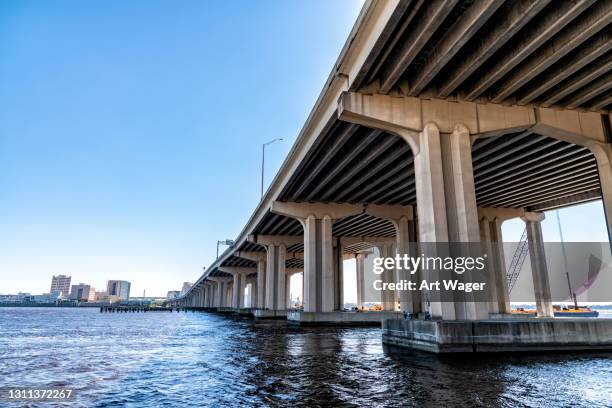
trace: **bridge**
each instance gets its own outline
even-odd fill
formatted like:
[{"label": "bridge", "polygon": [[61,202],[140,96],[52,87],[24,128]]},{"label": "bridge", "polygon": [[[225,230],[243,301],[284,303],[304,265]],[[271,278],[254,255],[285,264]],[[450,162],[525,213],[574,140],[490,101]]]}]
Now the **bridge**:
[{"label": "bridge", "polygon": [[[612,1],[488,0],[367,0],[308,118],[280,170],[231,248],[226,249],[178,301],[181,306],[250,312],[258,318],[284,318],[295,324],[334,324],[382,322],[384,342],[434,351],[487,351],[501,345],[507,349],[526,347],[519,338],[504,344],[503,334],[539,331],[545,339],[532,347],[553,348],[592,346],[608,347],[612,342],[612,328],[608,323],[576,322],[580,329],[554,318],[541,225],[544,211],[595,200],[603,200],[609,235],[612,228],[612,138],[610,109],[612,105]],[[496,297],[492,302],[425,301],[417,292],[381,291],[382,312],[343,312],[343,260],[354,256],[357,261],[358,304],[363,302],[364,260],[369,249],[377,248],[382,257],[410,253],[417,243],[488,243],[492,255],[487,277]],[[500,318],[511,313],[503,249],[502,222],[517,217],[525,221],[539,320],[521,322]],[[288,277],[303,271],[303,311],[288,310]],[[565,330],[581,331],[581,338],[569,345],[557,336]],[[383,280],[392,281],[403,278],[401,270],[385,272]],[[475,344],[477,334],[494,339],[486,344]],[[245,302],[245,288],[249,288],[250,300]]]}]

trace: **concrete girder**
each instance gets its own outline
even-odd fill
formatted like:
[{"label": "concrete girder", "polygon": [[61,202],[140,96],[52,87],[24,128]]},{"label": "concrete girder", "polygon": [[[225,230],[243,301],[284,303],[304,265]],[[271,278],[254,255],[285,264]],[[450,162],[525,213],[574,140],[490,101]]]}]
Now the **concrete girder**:
[{"label": "concrete girder", "polygon": [[531,31],[525,34],[512,50],[508,53],[508,57],[499,59],[493,66],[480,76],[478,81],[470,88],[465,97],[466,100],[473,101],[535,51],[543,44],[550,39],[591,5],[593,4],[594,0],[580,0],[575,2],[559,2],[557,8],[552,12],[546,15],[546,19],[541,24],[535,25]]},{"label": "concrete girder", "polygon": [[563,30],[546,45],[531,56],[515,70],[505,77],[502,84],[498,86],[495,96],[490,100],[495,103],[500,103],[532,79],[566,55],[580,46],[612,21],[612,2],[598,2],[578,18],[576,24],[572,26],[571,30]]},{"label": "concrete girder", "polygon": [[340,176],[337,179],[334,186],[333,186],[326,191],[321,201],[325,202],[330,200],[330,197],[341,187],[348,182],[355,179],[356,175],[362,170],[367,167],[370,167],[376,157],[377,157],[386,150],[390,148],[396,141],[391,138],[386,140],[379,146],[373,149],[364,156],[361,161],[347,170]]},{"label": "concrete girder", "polygon": [[608,72],[608,73],[598,78],[583,88],[568,97],[569,102],[567,105],[567,109],[574,109],[604,92],[612,88],[612,73]]},{"label": "concrete girder", "polygon": [[564,81],[563,86],[558,86],[555,90],[541,105],[545,107],[549,107],[557,101],[573,92],[611,69],[612,54],[608,56],[582,71],[580,76],[566,81],[570,76],[588,65],[612,49],[612,40],[609,34],[605,34],[589,44],[581,48],[575,58],[559,65],[555,68],[551,68],[550,72],[544,73],[537,83],[518,96],[517,104],[522,105],[528,104],[540,95]]},{"label": "concrete girder", "polygon": [[500,20],[491,30],[482,34],[486,37],[473,48],[467,51],[467,55],[457,62],[456,66],[450,71],[451,73],[438,88],[438,96],[444,98],[454,91],[487,60],[498,50],[548,4],[550,0],[537,1],[529,0],[514,1],[510,6],[504,6],[506,9],[505,18]]},{"label": "concrete girder", "polygon": [[459,51],[476,33],[482,26],[503,3],[496,0],[480,0],[471,5],[460,18],[444,36],[423,64],[414,78],[410,80],[409,89],[409,95],[414,96],[419,95],[425,88]]},{"label": "concrete girder", "polygon": [[[353,160],[361,155],[365,151],[369,144],[370,143],[360,143],[352,150],[347,154],[336,164],[332,170],[327,173],[323,179],[318,184],[307,196],[305,201],[310,201],[330,182],[336,179],[341,172],[346,169]],[[380,135],[380,131],[372,130],[367,137],[373,139]]]},{"label": "concrete girder", "polygon": [[426,9],[421,15],[419,19],[414,22],[416,24],[402,44],[398,44],[400,50],[398,54],[400,56],[395,63],[391,66],[384,68],[381,74],[382,79],[380,89],[380,93],[387,93],[394,86],[406,69],[416,57],[434,33],[458,2],[458,0],[449,0],[441,3],[437,2],[425,2]]},{"label": "concrete girder", "polygon": [[[547,108],[552,106],[559,101],[575,92],[579,91],[583,87],[610,71],[610,55],[587,68],[578,75],[574,77],[563,77],[564,81],[562,85],[558,87],[541,101],[541,105]],[[608,35],[606,44],[602,46],[606,51],[610,49],[612,40]]]},{"label": "concrete girder", "polygon": [[[332,148],[328,150],[319,162],[319,167],[322,168],[329,163],[338,152],[346,143],[351,137],[360,127],[356,125],[353,125],[346,128],[343,132],[339,134]],[[301,185],[295,193],[296,196],[300,196],[308,186],[315,178],[318,173],[314,171],[306,175],[305,179],[301,183]]]},{"label": "concrete girder", "polygon": [[596,102],[589,107],[590,112],[591,111],[599,111],[605,107],[605,106],[612,105],[612,93],[602,98],[601,100]]}]

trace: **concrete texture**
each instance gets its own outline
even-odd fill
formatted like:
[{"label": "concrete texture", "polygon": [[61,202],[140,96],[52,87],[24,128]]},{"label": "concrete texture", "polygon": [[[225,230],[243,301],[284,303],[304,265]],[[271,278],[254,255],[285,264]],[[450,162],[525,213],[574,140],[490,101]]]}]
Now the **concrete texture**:
[{"label": "concrete texture", "polygon": [[383,321],[383,342],[386,344],[436,353],[477,352],[555,351],[606,349],[612,350],[612,319],[544,319],[527,318],[517,319],[466,321],[438,321],[387,319]]},{"label": "concrete texture", "polygon": [[290,311],[287,315],[287,320],[289,324],[299,325],[318,326],[332,325],[335,326],[376,326],[380,327],[381,323],[384,319],[398,319],[402,316],[401,312],[382,311],[364,312],[342,312],[338,311],[332,312],[314,312]]},{"label": "concrete texture", "polygon": [[253,310],[253,315],[255,319],[286,319],[287,315],[287,311],[285,310],[272,310],[260,309],[257,309]]}]

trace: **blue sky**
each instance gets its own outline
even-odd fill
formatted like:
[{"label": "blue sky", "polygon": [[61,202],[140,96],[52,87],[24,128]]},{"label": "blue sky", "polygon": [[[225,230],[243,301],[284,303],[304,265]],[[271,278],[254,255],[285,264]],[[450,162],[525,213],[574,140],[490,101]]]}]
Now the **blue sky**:
[{"label": "blue sky", "polygon": [[[83,282],[102,288],[108,279],[132,280],[132,295],[160,295],[198,277],[202,266],[213,262],[216,240],[236,237],[259,200],[260,145],[279,136],[286,140],[267,149],[266,184],[271,180],[292,145],[336,59],[362,4],[360,0],[257,1],[210,2],[196,1],[115,0],[102,2],[5,0],[0,3],[0,213],[0,293],[47,292],[52,274],[72,274],[74,283]],[[575,207],[563,216],[566,239],[606,240],[600,202],[586,207]],[[511,222],[504,229],[510,241],[519,239],[522,226]]]},{"label": "blue sky", "polygon": [[52,274],[71,274],[74,280],[100,287],[109,279],[127,279],[133,281],[133,294],[161,294],[199,276],[202,265],[209,265],[214,258],[216,239],[235,238],[259,200],[260,143],[279,136],[286,139],[267,148],[267,183],[272,179],[309,113],[362,5],[357,0],[261,1],[208,2],[204,1],[50,1],[4,0],[0,5],[0,293],[23,291],[47,292]]}]

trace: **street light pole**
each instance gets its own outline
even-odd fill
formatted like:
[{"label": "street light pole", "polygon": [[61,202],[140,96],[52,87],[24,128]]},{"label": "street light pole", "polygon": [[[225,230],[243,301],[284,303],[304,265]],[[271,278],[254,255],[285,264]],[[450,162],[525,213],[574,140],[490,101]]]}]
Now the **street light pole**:
[{"label": "street light pole", "polygon": [[230,246],[230,247],[234,245],[234,241],[230,239],[225,239],[227,240],[219,240],[217,241],[217,245],[216,258],[220,257],[219,256],[219,246],[220,244]]},{"label": "street light pole", "polygon": [[277,138],[263,144],[262,145],[262,151],[261,172],[261,198],[263,198],[264,188],[264,175],[265,155],[265,147],[277,141],[281,141],[284,139],[282,138]]}]

